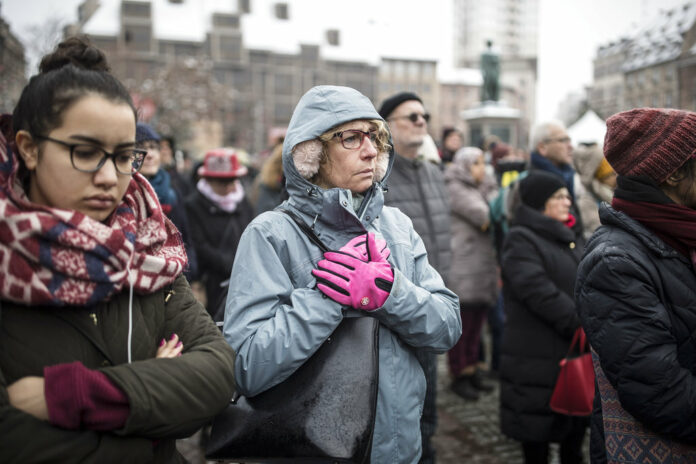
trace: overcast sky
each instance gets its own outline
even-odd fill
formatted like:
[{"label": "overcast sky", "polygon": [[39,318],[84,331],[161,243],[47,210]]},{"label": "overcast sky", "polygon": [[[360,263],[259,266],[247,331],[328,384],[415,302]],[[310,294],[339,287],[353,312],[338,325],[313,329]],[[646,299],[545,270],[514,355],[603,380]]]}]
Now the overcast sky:
[{"label": "overcast sky", "polygon": [[[560,102],[571,92],[580,91],[592,81],[592,62],[597,46],[619,38],[642,20],[654,16],[660,8],[665,8],[685,2],[681,0],[539,0],[539,73],[537,103],[537,119],[555,118]],[[22,38],[31,24],[42,24],[49,18],[64,18],[67,22],[76,19],[76,8],[81,0],[1,0],[0,13],[10,25],[13,31]],[[405,19],[402,23],[413,29],[413,24],[419,24],[419,30],[404,30],[405,34],[424,34],[436,42],[450,40],[442,35],[442,22],[432,21],[430,27],[418,12],[419,8],[429,8],[429,18],[438,13],[432,8],[450,0],[409,1],[405,0],[370,0],[383,11],[392,11],[390,24],[398,24],[400,15]],[[347,19],[352,14],[361,14],[362,8],[353,8],[356,1],[324,0],[323,5],[335,4],[346,5],[348,13],[342,16]],[[387,36],[379,40],[393,40],[395,31],[390,26]],[[444,44],[436,50],[449,50],[449,43]]]}]

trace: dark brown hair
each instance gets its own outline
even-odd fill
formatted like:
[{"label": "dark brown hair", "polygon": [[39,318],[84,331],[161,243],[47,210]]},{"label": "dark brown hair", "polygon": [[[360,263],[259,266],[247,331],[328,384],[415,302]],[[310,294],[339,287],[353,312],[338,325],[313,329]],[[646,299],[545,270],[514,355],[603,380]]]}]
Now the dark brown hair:
[{"label": "dark brown hair", "polygon": [[135,123],[137,115],[133,102],[127,90],[109,71],[109,67],[104,53],[95,47],[84,37],[70,37],[59,43],[53,52],[43,57],[39,67],[39,74],[33,76],[23,90],[13,113],[13,128],[15,133],[22,129],[33,135],[45,136],[56,127],[61,126],[63,113],[78,100],[88,94],[97,94],[111,101],[127,103],[133,110]]}]

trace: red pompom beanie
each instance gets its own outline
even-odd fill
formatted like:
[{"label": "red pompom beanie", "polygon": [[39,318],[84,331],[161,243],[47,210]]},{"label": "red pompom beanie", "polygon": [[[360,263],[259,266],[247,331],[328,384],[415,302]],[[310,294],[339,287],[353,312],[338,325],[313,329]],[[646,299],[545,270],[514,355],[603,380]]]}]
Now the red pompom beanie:
[{"label": "red pompom beanie", "polygon": [[639,108],[615,114],[607,120],[607,130],[604,143],[604,155],[610,164],[619,175],[630,176],[646,175],[658,184],[662,183],[696,153],[696,113],[687,111],[673,109]]}]

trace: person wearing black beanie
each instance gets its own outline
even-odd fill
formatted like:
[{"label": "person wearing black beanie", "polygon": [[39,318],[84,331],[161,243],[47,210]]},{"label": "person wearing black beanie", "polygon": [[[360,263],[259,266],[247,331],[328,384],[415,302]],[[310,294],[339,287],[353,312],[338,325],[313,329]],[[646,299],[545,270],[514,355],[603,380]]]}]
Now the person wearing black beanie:
[{"label": "person wearing black beanie", "polygon": [[506,317],[502,340],[500,373],[501,385],[501,430],[507,436],[521,442],[526,463],[548,462],[549,442],[560,442],[561,463],[582,463],[582,445],[588,421],[585,417],[566,416],[553,412],[548,404],[559,373],[559,363],[567,353],[574,334],[580,326],[573,295],[577,269],[583,250],[582,237],[577,237],[572,228],[575,220],[571,212],[571,196],[562,177],[544,171],[532,170],[527,177],[519,181],[520,204],[516,209],[512,226],[504,241],[501,256],[501,269]]},{"label": "person wearing black beanie", "polygon": [[536,210],[544,211],[547,200],[560,189],[566,188],[565,184],[559,176],[542,171],[534,171],[520,181],[519,190],[522,203]]}]

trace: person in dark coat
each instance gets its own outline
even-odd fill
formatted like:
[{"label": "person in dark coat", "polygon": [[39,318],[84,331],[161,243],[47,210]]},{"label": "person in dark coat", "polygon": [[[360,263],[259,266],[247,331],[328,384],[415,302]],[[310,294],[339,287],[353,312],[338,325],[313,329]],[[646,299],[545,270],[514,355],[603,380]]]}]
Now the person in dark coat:
[{"label": "person in dark coat", "polygon": [[176,439],[190,435],[227,405],[234,390],[234,354],[182,275],[187,258],[177,230],[164,214],[151,186],[138,171],[147,152],[136,148],[136,110],[127,89],[109,73],[105,55],[82,38],[71,37],[60,43],[55,51],[42,59],[39,71],[25,87],[12,116],[0,116],[0,257],[0,460],[4,463],[187,463],[176,449]]},{"label": "person in dark coat", "polygon": [[660,462],[696,462],[696,342],[696,276],[694,271],[696,241],[696,113],[669,109],[641,108],[619,113],[608,119],[604,155],[619,176],[611,205],[600,205],[601,225],[588,242],[586,253],[579,267],[575,293],[580,317],[592,348],[598,388],[592,418],[590,450],[593,462],[649,462],[642,459],[660,449]]},{"label": "person in dark coat", "polygon": [[219,148],[206,153],[203,165],[197,170],[200,177],[195,191],[184,202],[190,222],[193,246],[195,247],[201,270],[200,277],[205,282],[207,308],[215,320],[221,321],[225,314],[215,314],[217,309],[224,309],[224,305],[218,304],[224,290],[220,285],[229,278],[240,237],[246,227],[253,218],[253,211],[247,199],[240,179],[248,173],[247,168],[241,164],[234,149]]},{"label": "person in dark coat", "polygon": [[[386,99],[380,107],[378,114],[388,122],[392,137],[395,153],[393,167],[387,184],[388,190],[384,200],[386,205],[398,208],[412,220],[414,228],[423,240],[431,264],[447,282],[451,264],[450,241],[450,210],[442,172],[437,165],[424,159],[420,152],[427,135],[427,128],[429,117],[419,96],[410,92],[400,92]],[[435,450],[431,443],[431,438],[437,427],[436,391],[437,379],[437,367],[435,353],[427,350],[417,350],[416,354],[426,376],[427,390],[421,421],[423,452],[420,463],[427,464],[435,462]]]},{"label": "person in dark coat", "polygon": [[573,292],[577,266],[582,255],[582,244],[573,231],[574,217],[569,213],[572,200],[562,178],[546,172],[534,171],[519,182],[520,204],[517,209],[513,224],[503,243],[501,270],[502,268],[504,303],[507,317],[503,334],[500,377],[501,389],[501,429],[504,434],[522,443],[526,463],[544,463],[548,462],[549,442],[560,442],[561,464],[582,462],[581,447],[587,422],[586,418],[569,417],[552,412],[549,406],[551,395],[559,373],[559,362],[566,355],[574,333],[581,323],[575,311]]},{"label": "person in dark coat", "polygon": [[172,186],[170,174],[163,168],[160,150],[160,135],[149,125],[139,121],[136,126],[136,147],[148,151],[141,169],[142,175],[146,177],[155,191],[165,214],[174,224],[181,234],[189,261],[184,274],[190,282],[197,278],[198,270],[197,257],[192,242],[188,218],[180,194]]},{"label": "person in dark coat", "polygon": [[259,174],[254,180],[252,188],[254,199],[251,201],[254,207],[255,215],[272,210],[289,197],[285,184],[285,177],[283,172],[282,159],[282,143],[278,143],[262,166]]}]

